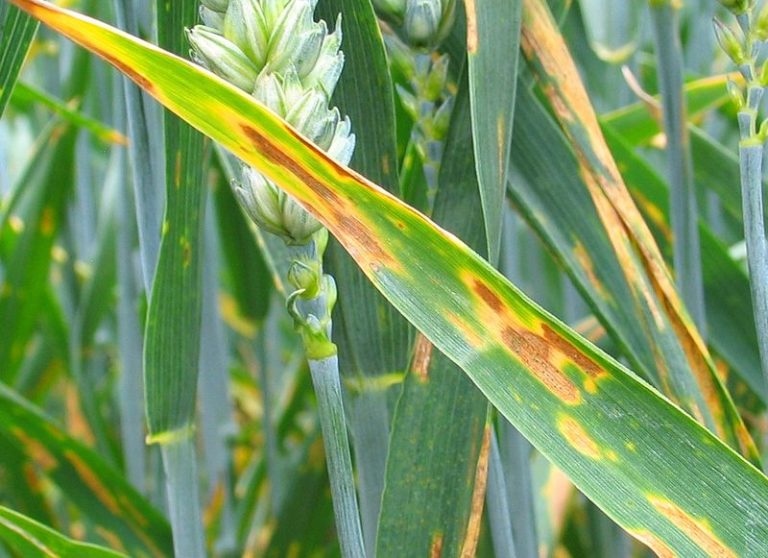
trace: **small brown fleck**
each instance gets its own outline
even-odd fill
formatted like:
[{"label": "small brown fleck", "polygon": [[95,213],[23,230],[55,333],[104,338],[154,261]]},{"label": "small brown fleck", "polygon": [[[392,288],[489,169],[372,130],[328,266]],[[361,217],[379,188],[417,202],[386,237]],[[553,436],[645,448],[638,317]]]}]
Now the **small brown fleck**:
[{"label": "small brown fleck", "polygon": [[411,371],[415,374],[417,379],[422,383],[428,383],[429,368],[433,351],[433,345],[420,331],[417,335],[414,345],[413,355],[411,363]]}]

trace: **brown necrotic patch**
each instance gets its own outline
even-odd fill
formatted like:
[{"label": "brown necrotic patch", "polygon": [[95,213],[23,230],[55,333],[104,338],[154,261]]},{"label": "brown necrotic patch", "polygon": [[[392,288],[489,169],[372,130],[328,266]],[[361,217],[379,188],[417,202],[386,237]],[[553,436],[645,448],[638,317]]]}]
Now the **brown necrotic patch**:
[{"label": "brown necrotic patch", "polygon": [[708,556],[720,558],[737,558],[738,554],[719,539],[706,520],[693,517],[679,506],[668,500],[654,496],[648,496],[649,501],[657,511],[665,517],[705,552]]},{"label": "brown necrotic patch", "polygon": [[547,324],[542,324],[543,336],[547,343],[561,353],[584,373],[591,378],[596,378],[606,374],[605,370],[600,366],[591,358],[582,352],[569,341],[560,335]]},{"label": "brown necrotic patch", "polygon": [[504,306],[502,301],[499,296],[490,289],[485,283],[475,277],[473,280],[473,291],[495,312],[501,312]]},{"label": "brown necrotic patch", "polygon": [[504,343],[536,378],[552,393],[564,402],[575,405],[581,403],[581,393],[578,387],[555,365],[551,346],[544,338],[530,331],[507,326],[502,331],[501,336]]},{"label": "brown necrotic patch", "polygon": [[426,383],[429,378],[429,369],[433,352],[433,345],[422,333],[418,333],[416,338],[411,365],[411,371],[414,373],[421,383]]},{"label": "brown necrotic patch", "polygon": [[[525,367],[528,371],[552,393],[567,404],[575,405],[581,403],[581,389],[562,371],[562,361],[565,359],[576,367],[589,379],[593,380],[605,374],[604,370],[569,341],[561,336],[547,324],[539,321],[529,327],[524,324],[519,316],[515,315],[512,309],[492,287],[477,277],[471,276],[464,279],[485,308],[478,308],[478,321],[491,336],[495,336]],[[596,392],[596,386],[592,380],[590,393]],[[533,331],[540,327],[541,333]]]},{"label": "brown necrotic patch", "polygon": [[[355,259],[359,262],[375,269],[381,265],[394,266],[395,262],[379,241],[361,221],[353,215],[360,214],[352,204],[327,186],[284,152],[261,132],[246,124],[241,124],[242,131],[249,139],[260,154],[271,162],[294,176],[316,194],[319,204],[301,202],[337,236]],[[330,161],[340,181],[350,177],[345,169],[334,162]],[[317,148],[290,128],[285,128],[305,145],[316,152]]]}]

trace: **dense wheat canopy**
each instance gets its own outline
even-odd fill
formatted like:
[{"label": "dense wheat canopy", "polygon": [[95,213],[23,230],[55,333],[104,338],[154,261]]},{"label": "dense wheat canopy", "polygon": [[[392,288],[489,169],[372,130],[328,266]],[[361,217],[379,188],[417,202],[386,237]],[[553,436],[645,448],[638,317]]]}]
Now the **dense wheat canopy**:
[{"label": "dense wheat canopy", "polygon": [[0,0],[0,498],[0,557],[162,556],[591,558],[768,556],[768,478],[763,474],[768,368],[768,259],[762,195],[768,121],[762,107],[768,72],[768,3],[758,1],[464,0],[82,0],[65,5],[44,0]]}]

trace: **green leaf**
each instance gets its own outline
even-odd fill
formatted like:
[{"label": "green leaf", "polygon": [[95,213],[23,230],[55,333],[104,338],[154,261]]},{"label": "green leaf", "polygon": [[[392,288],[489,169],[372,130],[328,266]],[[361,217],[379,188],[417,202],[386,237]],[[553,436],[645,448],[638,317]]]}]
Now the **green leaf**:
[{"label": "green leaf", "polygon": [[[200,506],[194,432],[201,336],[203,247],[203,230],[206,194],[203,182],[204,137],[172,113],[164,112],[166,203],[159,255],[150,297],[145,333],[144,380],[148,432],[147,441],[161,444],[171,524],[174,536],[174,550],[177,555],[191,558],[204,556],[204,537]],[[198,16],[196,0],[157,3],[157,24],[159,44],[175,53],[185,52],[187,45],[184,37],[185,27],[195,24]]]},{"label": "green leaf", "polygon": [[575,152],[578,163],[578,174],[587,186],[600,219],[630,285],[637,296],[648,300],[655,329],[662,333],[669,329],[673,332],[682,351],[682,360],[670,360],[667,366],[686,366],[689,371],[680,390],[671,391],[674,398],[732,446],[754,462],[760,462],[754,444],[720,379],[704,342],[683,305],[673,283],[665,261],[648,227],[630,195],[602,135],[598,121],[566,45],[545,5],[539,0],[525,0],[523,40],[523,49],[553,106],[558,108],[554,112]]},{"label": "green leaf", "polygon": [[465,371],[486,396],[542,453],[566,472],[576,485],[625,529],[657,551],[686,556],[768,554],[768,478],[628,370],[537,306],[464,244],[359,175],[336,164],[253,99],[197,67],[92,20],[85,19],[40,1],[14,0],[58,30],[115,63],[162,101],[299,199],[340,240],[375,285],[413,324]]},{"label": "green leaf", "polygon": [[480,192],[485,220],[489,259],[493,264],[498,260],[500,248],[503,201],[505,197],[517,83],[517,73],[522,7],[522,0],[488,0],[466,3],[466,12],[468,32],[467,41],[470,94],[472,109],[472,133]]},{"label": "green leaf", "polygon": [[[398,189],[398,162],[395,134],[394,94],[381,33],[370,0],[320,0],[316,10],[317,17],[331,23],[340,12],[344,35],[342,46],[345,57],[344,69],[332,100],[342,113],[349,116],[356,136],[356,147],[350,166],[395,194]],[[338,345],[340,370],[344,381],[362,380],[361,385],[366,386],[385,375],[403,371],[407,365],[412,335],[408,324],[372,285],[337,241],[331,240],[324,260],[327,270],[335,279],[338,291],[338,299],[333,317],[334,342]],[[359,391],[350,391],[346,400],[359,483],[361,517],[367,553],[373,555],[384,481],[385,469],[390,436],[390,412],[388,401],[393,390],[365,388]]]},{"label": "green leaf", "polygon": [[[202,263],[201,254],[203,214],[205,201],[202,173],[202,136],[168,113],[165,117],[166,165],[166,207],[160,253],[147,316],[145,353],[145,384],[149,440],[158,441],[191,429],[194,419],[200,334]],[[186,10],[179,10],[180,3],[173,3],[176,9],[159,9],[163,17],[160,29],[175,29],[178,36],[165,37],[164,41],[178,51],[182,49],[183,25],[194,23],[197,14],[194,2],[185,2]]]},{"label": "green leaf", "polygon": [[5,507],[0,506],[0,537],[10,549],[27,558],[39,557],[44,558],[112,558],[125,557],[126,555],[105,548],[90,544],[78,542],[68,538],[46,526]]},{"label": "green leaf", "polygon": [[[626,141],[634,146],[647,144],[661,131],[660,120],[660,100],[656,97],[652,97],[602,115],[600,121],[605,124],[610,124]],[[737,80],[741,79],[732,74],[714,76],[691,81],[684,85],[684,92],[689,118],[694,118],[727,102],[729,98],[726,87],[726,82],[730,79]]]},{"label": "green leaf", "polygon": [[[485,478],[475,479],[479,460],[487,465],[488,447],[481,451],[486,433],[487,400],[453,362],[433,348],[423,336],[419,335],[414,346],[411,362],[393,420],[386,481],[377,541],[377,556],[431,555],[440,547],[445,556],[458,556],[475,548],[477,533],[470,527],[473,517],[473,497],[483,497]],[[474,161],[471,130],[469,85],[466,76],[462,76],[461,85],[454,107],[439,175],[434,207],[435,220],[482,252],[486,251],[485,229]]]},{"label": "green leaf", "polygon": [[14,90],[11,100],[11,105],[17,108],[27,109],[38,104],[44,106],[67,121],[90,132],[103,143],[114,143],[127,146],[128,140],[124,135],[75,109],[62,101],[30,85],[19,82]]},{"label": "green leaf", "polygon": [[167,556],[171,550],[170,530],[162,515],[152,507],[130,486],[121,473],[114,469],[95,453],[70,437],[40,412],[7,388],[0,386],[0,432],[18,452],[31,461],[58,486],[68,501],[74,504],[94,523],[104,540],[133,556]]},{"label": "green leaf", "polygon": [[46,127],[28,166],[19,178],[19,183],[0,224],[0,250],[5,263],[4,276],[0,284],[0,334],[0,363],[3,381],[11,384],[24,358],[43,305],[52,258],[51,253],[61,225],[66,217],[67,202],[73,186],[73,160],[77,130],[66,124],[55,122]]},{"label": "green leaf", "polygon": [[10,99],[23,63],[39,25],[38,21],[17,8],[4,3],[0,8],[0,115],[2,115]]}]

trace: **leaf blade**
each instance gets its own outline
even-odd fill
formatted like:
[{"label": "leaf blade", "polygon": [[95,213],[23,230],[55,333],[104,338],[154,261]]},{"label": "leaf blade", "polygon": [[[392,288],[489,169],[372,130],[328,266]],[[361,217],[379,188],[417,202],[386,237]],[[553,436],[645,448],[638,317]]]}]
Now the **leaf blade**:
[{"label": "leaf blade", "polygon": [[[159,99],[281,185],[315,213],[341,241],[381,292],[443,351],[459,364],[491,401],[539,449],[566,472],[583,491],[619,523],[658,552],[674,551],[687,556],[704,555],[708,547],[731,553],[768,552],[768,479],[703,428],[620,365],[533,303],[465,245],[359,175],[333,163],[255,101],[190,64],[104,26],[36,1],[15,0],[72,38],[108,58],[148,87]],[[698,475],[681,477],[686,470],[696,470]]]}]

